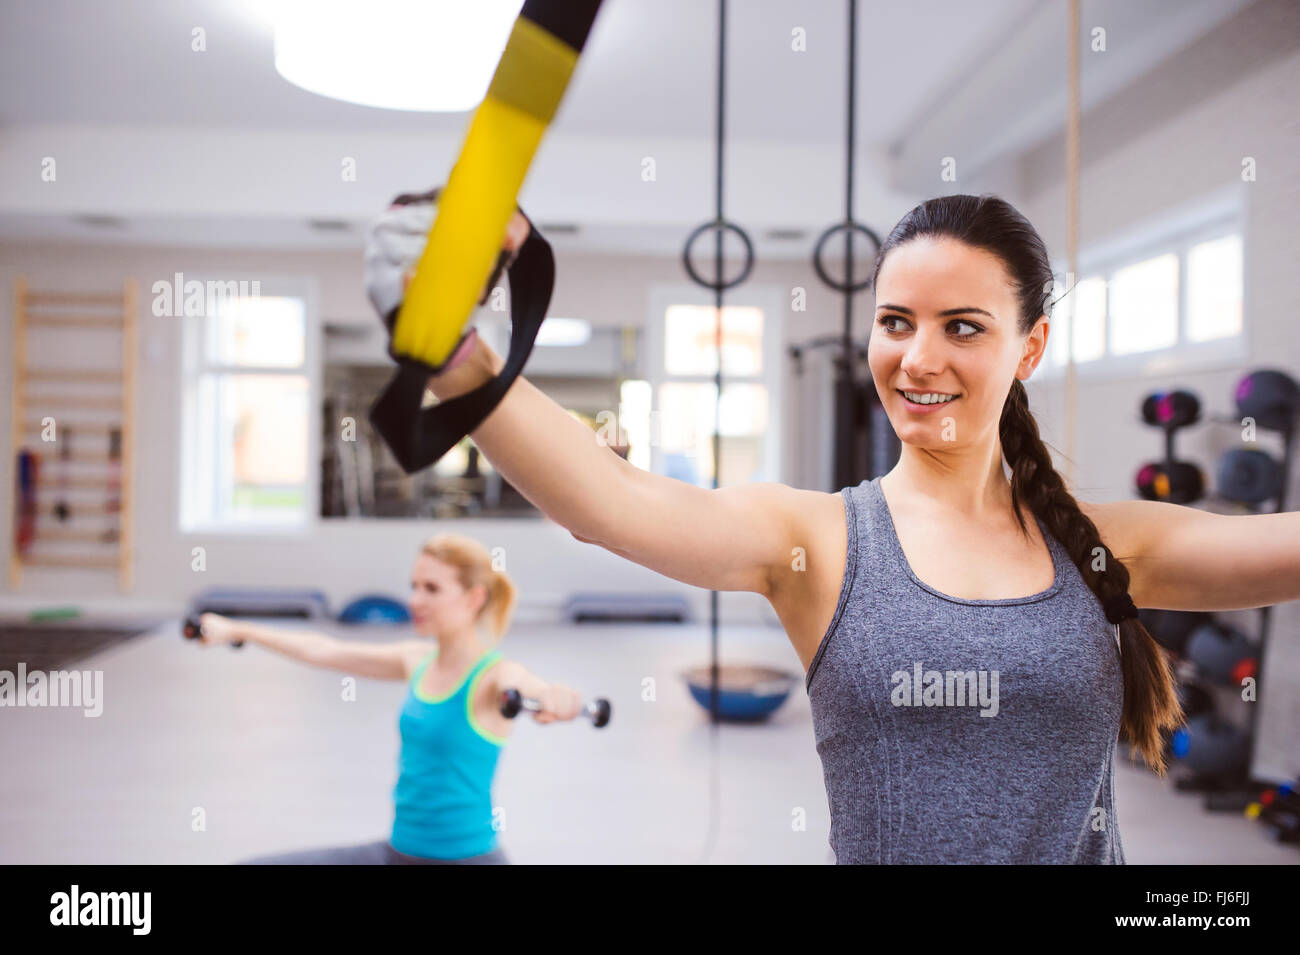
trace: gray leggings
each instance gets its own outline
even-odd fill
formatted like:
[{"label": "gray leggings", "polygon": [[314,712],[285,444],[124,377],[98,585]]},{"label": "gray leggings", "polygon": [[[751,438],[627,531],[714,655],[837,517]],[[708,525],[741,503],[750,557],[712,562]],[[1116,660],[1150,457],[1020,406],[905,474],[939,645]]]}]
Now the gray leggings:
[{"label": "gray leggings", "polygon": [[385,839],[359,845],[297,851],[288,853],[265,855],[244,860],[238,864],[263,865],[411,865],[466,864],[488,865],[509,863],[500,846],[485,854],[459,859],[440,859],[411,856],[397,851]]}]

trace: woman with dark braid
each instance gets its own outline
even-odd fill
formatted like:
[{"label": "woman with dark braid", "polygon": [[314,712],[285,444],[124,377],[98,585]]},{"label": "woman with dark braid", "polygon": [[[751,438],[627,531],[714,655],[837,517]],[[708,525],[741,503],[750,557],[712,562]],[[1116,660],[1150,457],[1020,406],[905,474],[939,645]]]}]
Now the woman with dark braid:
[{"label": "woman with dark braid", "polygon": [[[625,461],[522,377],[472,437],[503,477],[575,537],[696,587],[761,593],[771,602],[803,664],[831,813],[830,842],[838,863],[1123,863],[1124,855],[1114,804],[1113,754],[1119,738],[1161,775],[1165,772],[1162,735],[1182,722],[1167,660],[1137,618],[1136,606],[1208,611],[1256,607],[1300,598],[1300,513],[1224,516],[1159,502],[1080,503],[1057,474],[1029,407],[1024,384],[1044,355],[1051,328],[1051,271],[1045,245],[1029,221],[996,196],[951,195],[930,200],[910,211],[888,235],[873,266],[876,307],[868,354],[873,381],[903,447],[900,461],[888,474],[830,494],[771,483],[707,489],[641,470]],[[465,392],[498,373],[503,360],[474,335],[472,348],[428,384],[441,400]]]}]

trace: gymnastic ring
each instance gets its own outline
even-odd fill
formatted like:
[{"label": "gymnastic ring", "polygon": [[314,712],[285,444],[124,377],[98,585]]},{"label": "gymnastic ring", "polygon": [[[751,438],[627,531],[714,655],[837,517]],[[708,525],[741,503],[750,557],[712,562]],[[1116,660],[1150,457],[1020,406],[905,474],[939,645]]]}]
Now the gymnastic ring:
[{"label": "gymnastic ring", "polygon": [[815,246],[813,257],[813,263],[817,276],[830,288],[842,292],[856,292],[867,288],[871,283],[870,276],[857,283],[844,282],[832,278],[823,266],[822,258],[825,245],[832,236],[847,230],[862,233],[875,247],[872,257],[879,252],[881,241],[875,232],[861,223],[853,220],[849,220],[832,226],[822,233]]},{"label": "gymnastic ring", "polygon": [[[724,219],[714,219],[700,225],[688,236],[682,254],[683,264],[690,278],[697,284],[715,291],[733,288],[746,280],[752,270],[755,260],[753,245],[748,235],[740,226]],[[719,230],[733,232],[741,239],[745,250],[745,264],[739,275],[729,282],[721,282],[722,276],[718,274],[714,281],[708,281],[695,270],[691,257],[691,249],[698,238],[706,232]]]}]

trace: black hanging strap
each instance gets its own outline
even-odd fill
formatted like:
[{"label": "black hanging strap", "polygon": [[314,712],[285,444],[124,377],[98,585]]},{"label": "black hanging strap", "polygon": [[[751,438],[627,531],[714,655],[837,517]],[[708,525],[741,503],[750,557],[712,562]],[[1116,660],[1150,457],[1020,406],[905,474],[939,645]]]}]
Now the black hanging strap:
[{"label": "black hanging strap", "polygon": [[525,241],[508,273],[511,295],[511,336],[506,364],[497,376],[471,391],[422,409],[427,381],[439,370],[411,357],[399,356],[397,374],[370,408],[369,419],[406,473],[415,473],[439,460],[452,447],[481,424],[504,397],[529,358],[550,302],[555,276],[554,257],[549,243],[535,229]]}]

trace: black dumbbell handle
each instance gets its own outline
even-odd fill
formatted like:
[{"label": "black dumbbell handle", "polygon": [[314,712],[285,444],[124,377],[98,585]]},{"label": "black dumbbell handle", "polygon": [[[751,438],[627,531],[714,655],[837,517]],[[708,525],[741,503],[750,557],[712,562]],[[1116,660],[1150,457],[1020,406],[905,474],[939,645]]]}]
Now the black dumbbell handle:
[{"label": "black dumbbell handle", "polygon": [[[187,639],[198,639],[201,635],[201,627],[198,618],[193,616],[189,616],[183,621],[182,630],[182,634]],[[244,645],[244,641],[240,640],[231,642],[232,647],[239,648]]]},{"label": "black dumbbell handle", "polygon": [[[510,688],[502,691],[500,711],[507,718],[513,719],[523,710],[539,713],[542,709],[541,703],[535,699],[522,696],[517,689]],[[601,728],[608,724],[611,713],[610,702],[604,698],[598,698],[584,705],[581,715],[591,719],[594,727]]]}]

